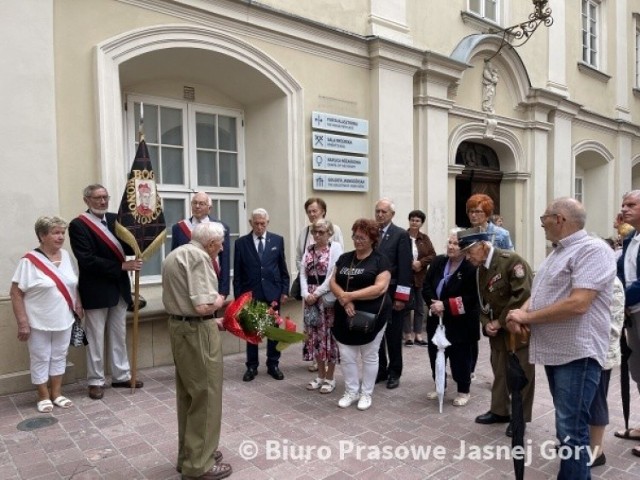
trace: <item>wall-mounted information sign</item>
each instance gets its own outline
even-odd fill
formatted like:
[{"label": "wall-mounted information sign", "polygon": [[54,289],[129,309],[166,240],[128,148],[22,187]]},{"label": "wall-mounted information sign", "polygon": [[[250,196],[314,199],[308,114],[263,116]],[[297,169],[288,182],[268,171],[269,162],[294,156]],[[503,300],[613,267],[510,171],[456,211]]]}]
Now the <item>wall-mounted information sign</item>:
[{"label": "wall-mounted information sign", "polygon": [[321,153],[315,152],[313,155],[313,170],[326,170],[357,173],[368,173],[368,157],[364,157],[343,155],[339,155],[328,153]]},{"label": "wall-mounted information sign", "polygon": [[318,190],[349,191],[352,192],[368,192],[368,177],[364,176],[340,175],[332,174],[313,173],[313,189]]},{"label": "wall-mounted information sign", "polygon": [[324,150],[337,151],[345,153],[368,154],[368,140],[363,138],[338,135],[314,131],[312,133],[312,146],[313,150]]},{"label": "wall-mounted information sign", "polygon": [[327,113],[313,111],[312,114],[312,128],[355,135],[368,135],[368,121],[363,119],[348,117]]}]

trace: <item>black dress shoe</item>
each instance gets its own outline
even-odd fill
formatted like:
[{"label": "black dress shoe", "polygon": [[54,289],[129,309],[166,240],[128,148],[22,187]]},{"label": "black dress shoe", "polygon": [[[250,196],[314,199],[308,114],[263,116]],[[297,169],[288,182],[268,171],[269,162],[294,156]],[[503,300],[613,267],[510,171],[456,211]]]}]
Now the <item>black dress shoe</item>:
[{"label": "black dress shoe", "polygon": [[243,381],[246,382],[252,381],[257,375],[258,374],[257,369],[252,368],[248,368],[245,373],[243,377]]},{"label": "black dress shoe", "polygon": [[282,380],[284,379],[284,375],[279,368],[279,367],[276,366],[268,369],[268,374],[272,377],[277,380]]},{"label": "black dress shoe", "polygon": [[507,423],[511,420],[510,416],[504,416],[495,414],[490,411],[475,418],[475,422],[481,424]]},{"label": "black dress shoe", "polygon": [[604,453],[601,453],[593,462],[590,466],[591,468],[601,466],[606,464],[606,457]]},{"label": "black dress shoe", "polygon": [[[132,384],[130,379],[126,381],[120,382],[112,382],[111,384],[112,388],[132,388]],[[143,388],[144,384],[141,380],[136,380],[135,384],[135,388],[140,389],[138,388]]]},{"label": "black dress shoe", "polygon": [[387,389],[394,389],[398,387],[399,385],[399,379],[398,377],[390,376],[387,381],[387,386],[386,384]]},{"label": "black dress shoe", "polygon": [[379,383],[386,381],[387,381],[388,377],[388,375],[386,371],[379,371],[376,378],[376,384]]},{"label": "black dress shoe", "polygon": [[[511,438],[513,436],[512,423],[510,422],[506,429],[505,434],[506,436]],[[525,423],[523,431],[523,436],[526,431],[526,425]]]}]

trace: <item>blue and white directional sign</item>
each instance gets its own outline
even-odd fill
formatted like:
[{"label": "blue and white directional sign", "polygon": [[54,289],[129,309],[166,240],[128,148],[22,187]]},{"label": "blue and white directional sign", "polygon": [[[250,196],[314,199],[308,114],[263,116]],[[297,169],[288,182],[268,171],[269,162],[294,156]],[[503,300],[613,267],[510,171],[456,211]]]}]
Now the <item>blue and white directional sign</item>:
[{"label": "blue and white directional sign", "polygon": [[368,121],[363,119],[348,117],[327,113],[313,111],[312,114],[312,128],[356,135],[368,135]]},{"label": "blue and white directional sign", "polygon": [[333,174],[313,173],[313,186],[314,190],[350,191],[351,192],[368,192],[368,177],[364,176],[341,175]]},{"label": "blue and white directional sign", "polygon": [[363,157],[344,155],[339,155],[328,153],[323,153],[313,152],[313,170],[326,170],[347,172],[356,173],[368,173],[368,157]]},{"label": "blue and white directional sign", "polygon": [[314,131],[312,133],[312,146],[313,150],[324,150],[337,151],[345,153],[368,154],[368,140],[363,138],[338,135]]}]

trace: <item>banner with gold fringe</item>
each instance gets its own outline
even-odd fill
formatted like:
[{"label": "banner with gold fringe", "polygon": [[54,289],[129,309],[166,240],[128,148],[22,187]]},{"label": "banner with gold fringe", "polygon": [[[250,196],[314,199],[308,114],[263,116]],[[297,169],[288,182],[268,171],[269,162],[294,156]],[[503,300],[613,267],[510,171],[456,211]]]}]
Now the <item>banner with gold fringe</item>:
[{"label": "banner with gold fringe", "polygon": [[147,260],[161,247],[166,235],[166,227],[161,200],[156,188],[155,176],[152,167],[146,142],[141,138],[128,178],[119,209],[115,227],[116,235],[133,249],[137,258]]},{"label": "banner with gold fringe", "polygon": [[[161,246],[166,236],[166,227],[161,200],[156,188],[155,178],[147,146],[141,134],[140,140],[118,211],[115,227],[116,235],[133,249],[137,259],[148,260]],[[136,270],[134,274],[133,313],[133,329],[131,369],[131,381],[132,391],[135,392],[137,380],[137,364],[138,326],[140,302],[140,271]]]}]

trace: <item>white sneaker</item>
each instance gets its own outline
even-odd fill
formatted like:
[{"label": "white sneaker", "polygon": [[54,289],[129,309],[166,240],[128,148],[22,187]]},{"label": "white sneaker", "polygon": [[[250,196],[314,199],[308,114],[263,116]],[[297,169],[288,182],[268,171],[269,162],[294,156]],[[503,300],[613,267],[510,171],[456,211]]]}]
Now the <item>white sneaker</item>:
[{"label": "white sneaker", "polygon": [[362,393],[358,402],[357,408],[362,411],[366,410],[370,407],[372,403],[372,399],[371,395],[365,394],[363,392],[363,395]]},{"label": "white sneaker", "polygon": [[342,398],[339,400],[338,405],[341,408],[347,408],[360,398],[360,397],[359,393],[345,392]]},{"label": "white sneaker", "polygon": [[428,393],[427,392],[426,398],[429,400],[434,400],[438,398],[438,394],[436,391],[432,391]]},{"label": "white sneaker", "polygon": [[458,407],[466,406],[469,401],[470,397],[470,393],[458,393],[457,397],[451,403],[455,406],[460,406]]}]

